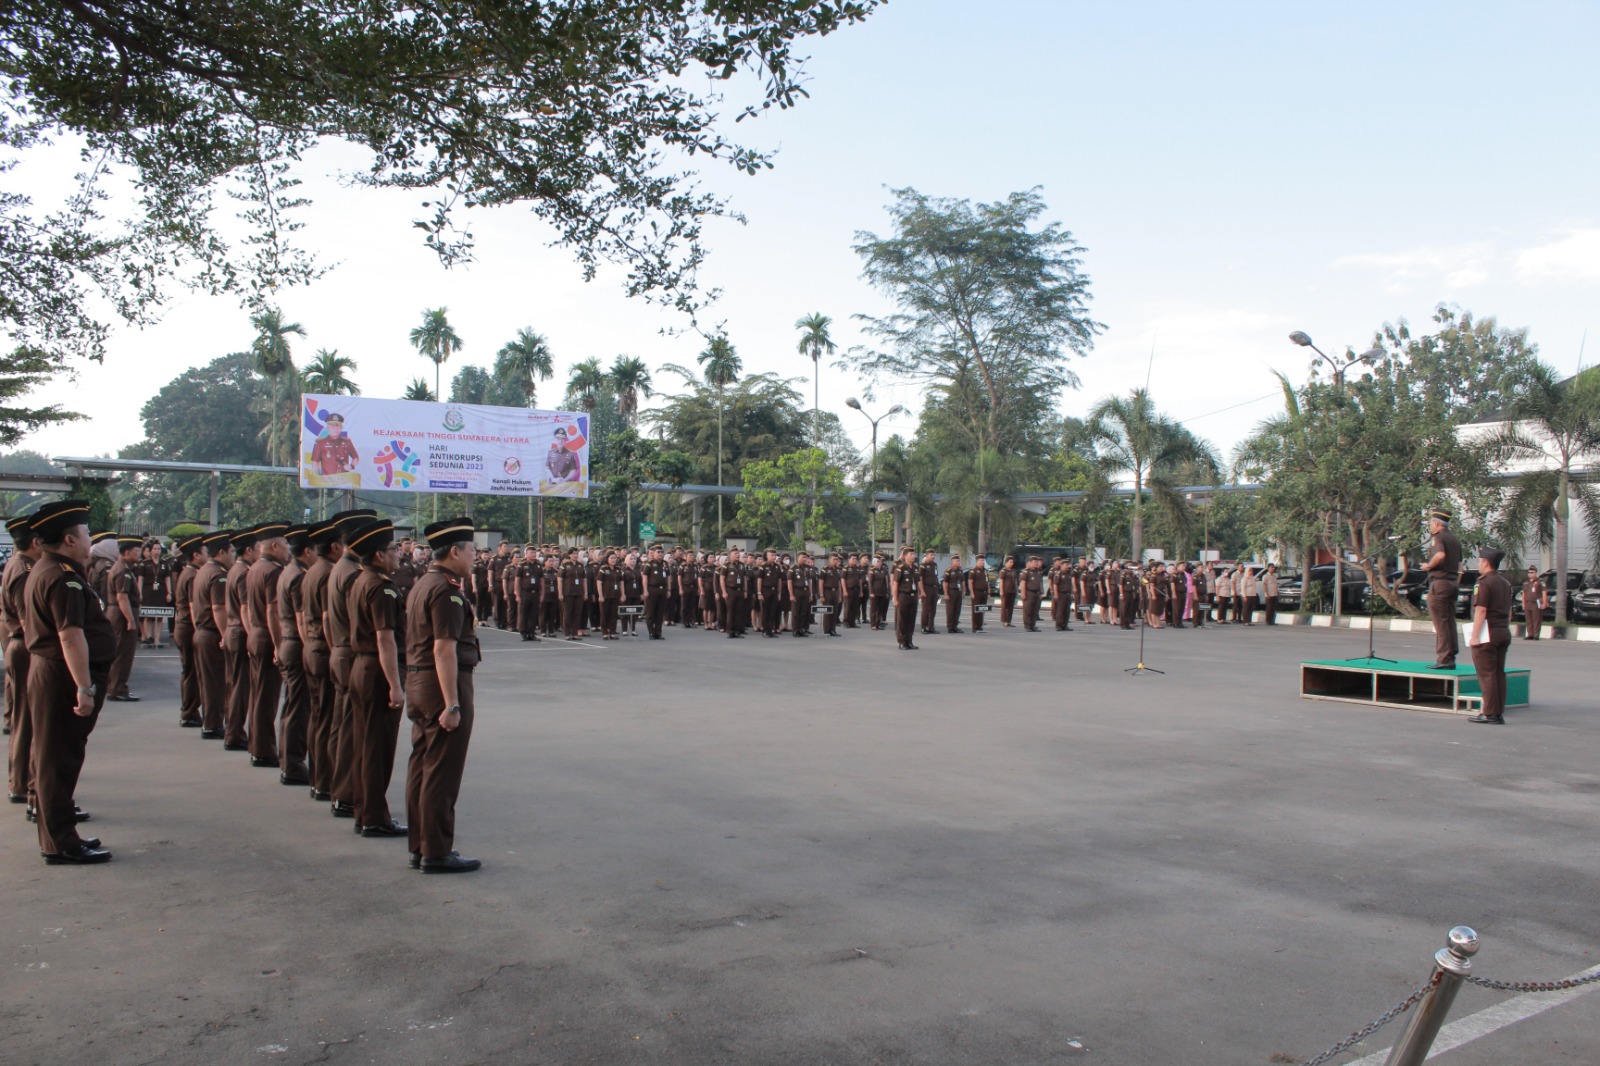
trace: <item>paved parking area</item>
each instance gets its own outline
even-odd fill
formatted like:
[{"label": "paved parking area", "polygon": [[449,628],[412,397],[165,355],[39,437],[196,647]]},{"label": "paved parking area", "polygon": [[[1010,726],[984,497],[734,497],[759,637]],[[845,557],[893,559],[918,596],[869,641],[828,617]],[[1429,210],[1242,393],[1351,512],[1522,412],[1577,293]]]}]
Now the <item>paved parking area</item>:
[{"label": "paved parking area", "polygon": [[[1469,923],[1484,939],[1477,969],[1496,978],[1561,977],[1599,963],[1600,648],[1566,643],[1517,644],[1510,661],[1533,668],[1534,706],[1498,729],[1443,715],[1303,701],[1296,697],[1299,659],[1365,653],[1365,632],[1261,628],[1152,633],[1146,660],[1168,673],[1129,677],[1137,636],[1091,626],[1069,634],[1006,632],[921,638],[921,652],[898,653],[891,633],[734,642],[698,631],[604,645],[526,644],[491,629],[478,679],[479,713],[459,814],[458,847],[486,863],[477,875],[426,878],[406,868],[403,841],[359,839],[305,794],[175,724],[176,659],[142,653],[133,679],[145,702],[109,707],[93,739],[79,798],[117,859],[98,868],[45,867],[17,807],[0,824],[0,1062],[13,1063],[409,1063],[926,1064],[1265,1064],[1300,1061],[1368,1022],[1421,981],[1449,926]],[[1444,1066],[1600,1061],[1600,995],[1585,996],[1444,1054]],[[1427,635],[1379,635],[1397,659],[1427,655]],[[1468,987],[1451,1017],[1468,1016],[1508,997]],[[1388,1046],[1393,1026],[1344,1062]]]}]

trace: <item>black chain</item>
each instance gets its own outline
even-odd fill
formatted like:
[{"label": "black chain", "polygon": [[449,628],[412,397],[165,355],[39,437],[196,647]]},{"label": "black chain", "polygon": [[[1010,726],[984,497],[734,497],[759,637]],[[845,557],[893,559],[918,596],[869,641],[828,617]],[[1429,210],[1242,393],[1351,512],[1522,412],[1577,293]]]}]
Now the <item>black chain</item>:
[{"label": "black chain", "polygon": [[1304,1061],[1299,1066],[1320,1066],[1365,1040],[1391,1021],[1403,1014],[1431,991],[1439,982],[1441,974],[1436,970],[1426,983],[1419,987],[1373,1022],[1319,1055]]},{"label": "black chain", "polygon": [[1483,987],[1501,991],[1523,993],[1561,991],[1600,982],[1600,970],[1584,977],[1544,982],[1527,981],[1523,982],[1498,981],[1469,975],[1464,979],[1468,982]]}]

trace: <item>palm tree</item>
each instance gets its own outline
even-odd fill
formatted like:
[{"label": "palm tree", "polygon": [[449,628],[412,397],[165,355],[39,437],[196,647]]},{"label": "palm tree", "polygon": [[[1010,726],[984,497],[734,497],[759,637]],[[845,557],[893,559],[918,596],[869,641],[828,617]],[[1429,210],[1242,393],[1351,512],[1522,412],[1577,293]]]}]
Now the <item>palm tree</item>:
[{"label": "palm tree", "polygon": [[[724,333],[710,339],[707,347],[697,356],[697,360],[702,366],[706,381],[716,389],[718,400],[717,410],[718,420],[717,482],[719,489],[723,484],[723,423],[725,392],[727,386],[737,381],[742,370],[742,361]],[[718,494],[718,519],[719,539],[724,538],[723,497]]]},{"label": "palm tree", "polygon": [[440,369],[453,353],[460,350],[465,345],[447,320],[447,308],[424,311],[423,324],[410,332],[410,342],[421,354],[435,362],[436,369],[435,396],[440,395]]},{"label": "palm tree", "polygon": [[1087,432],[1096,447],[1097,463],[1105,472],[1131,475],[1133,482],[1131,545],[1134,560],[1142,559],[1144,492],[1149,486],[1160,505],[1179,512],[1187,505],[1168,478],[1185,462],[1194,462],[1214,471],[1219,463],[1210,448],[1178,423],[1156,411],[1146,388],[1134,389],[1128,397],[1110,396],[1100,401],[1089,413]]},{"label": "palm tree", "polygon": [[829,333],[832,319],[818,312],[797,320],[794,327],[802,331],[797,350],[800,355],[812,357],[814,363],[813,446],[819,446],[820,435],[818,424],[820,370],[820,358],[824,353],[831,355],[837,349]]},{"label": "palm tree", "polygon": [[275,463],[277,455],[277,422],[279,382],[284,371],[293,368],[292,356],[287,338],[292,334],[305,336],[305,329],[299,323],[284,323],[280,309],[265,308],[251,317],[251,323],[258,333],[252,344],[252,351],[258,371],[272,380],[272,396],[269,453]]},{"label": "palm tree", "polygon": [[1600,487],[1573,479],[1574,462],[1600,451],[1600,367],[1590,367],[1563,382],[1549,366],[1536,362],[1506,413],[1510,421],[1498,441],[1507,456],[1536,462],[1541,468],[1519,476],[1510,494],[1501,523],[1509,542],[1521,542],[1531,526],[1536,528],[1540,544],[1553,544],[1556,585],[1554,601],[1557,625],[1566,622],[1569,537],[1571,502],[1575,500],[1592,537],[1600,541]]},{"label": "palm tree", "polygon": [[638,423],[639,399],[653,396],[651,373],[640,358],[618,355],[607,375],[610,387],[615,392],[618,402],[618,413],[633,427]]},{"label": "palm tree", "polygon": [[592,411],[596,404],[598,395],[608,387],[608,376],[601,366],[597,357],[578,362],[573,368],[569,377],[567,388],[569,395],[578,398],[580,404],[587,411]]},{"label": "palm tree", "polygon": [[527,326],[518,331],[516,338],[502,346],[497,354],[500,359],[497,371],[506,378],[505,384],[514,386],[523,392],[526,406],[534,407],[536,395],[536,380],[549,380],[553,375],[552,356],[545,338]]},{"label": "palm tree", "polygon": [[302,380],[307,390],[314,393],[326,395],[359,395],[359,388],[348,376],[347,372],[357,370],[357,363],[351,358],[339,356],[336,350],[320,349],[315,356],[301,371]]},{"label": "palm tree", "polygon": [[426,384],[425,379],[419,377],[412,380],[403,393],[400,399],[416,401],[431,402],[437,400],[437,394]]}]

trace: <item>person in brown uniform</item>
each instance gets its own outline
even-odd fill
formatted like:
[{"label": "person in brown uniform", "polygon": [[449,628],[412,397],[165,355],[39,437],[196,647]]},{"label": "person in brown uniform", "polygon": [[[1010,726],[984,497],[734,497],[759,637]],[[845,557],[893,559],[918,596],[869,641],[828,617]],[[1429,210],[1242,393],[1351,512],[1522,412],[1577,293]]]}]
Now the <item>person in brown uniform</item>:
[{"label": "person in brown uniform", "polygon": [[305,643],[302,627],[304,578],[308,569],[316,562],[317,556],[311,544],[310,529],[303,525],[290,528],[285,535],[289,559],[278,578],[275,600],[269,608],[276,617],[276,657],[283,681],[284,696],[279,732],[279,751],[282,764],[280,783],[287,786],[309,786],[308,751],[310,710],[310,691],[305,665]]},{"label": "person in brown uniform", "polygon": [[650,640],[663,640],[663,625],[665,618],[667,593],[671,580],[669,568],[663,557],[663,547],[655,544],[650,548],[648,558],[643,567],[645,620]]},{"label": "person in brown uniform", "polygon": [[701,620],[699,572],[700,562],[695,553],[686,553],[683,562],[677,567],[676,578],[680,620],[684,629],[694,629]]},{"label": "person in brown uniform", "polygon": [[844,621],[847,628],[856,628],[863,603],[865,570],[859,553],[853,553],[848,556],[843,570],[844,592]]},{"label": "person in brown uniform", "polygon": [[1118,580],[1120,588],[1119,615],[1122,630],[1133,630],[1140,614],[1143,589],[1143,580],[1138,569],[1130,563],[1125,562],[1119,567]]},{"label": "person in brown uniform", "polygon": [[[147,608],[171,608],[169,572],[159,542],[153,539],[143,542],[138,568],[141,606]],[[161,632],[165,621],[160,618],[141,618],[141,643],[145,646],[162,648]]]},{"label": "person in brown uniform", "polygon": [[1461,543],[1448,525],[1453,516],[1449,510],[1437,509],[1430,513],[1430,529],[1433,539],[1433,553],[1424,568],[1429,574],[1428,605],[1436,642],[1436,656],[1432,669],[1454,669],[1459,649],[1459,634],[1455,614],[1462,559]]},{"label": "person in brown uniform", "polygon": [[984,553],[975,554],[973,566],[966,574],[966,590],[970,598],[971,608],[971,628],[974,634],[983,632],[983,625],[990,595],[989,578]]},{"label": "person in brown uniform", "polygon": [[586,578],[575,549],[569,549],[559,567],[557,584],[563,630],[567,641],[574,642],[578,641],[583,622],[585,588]]},{"label": "person in brown uniform", "polygon": [[505,570],[512,565],[509,542],[501,540],[487,566],[489,588],[492,604],[494,625],[503,630],[508,627],[509,606],[505,597],[504,584]]},{"label": "person in brown uniform", "polygon": [[781,586],[784,576],[776,551],[768,548],[763,562],[756,565],[756,597],[759,610],[759,628],[764,637],[773,638],[778,636]]},{"label": "person in brown uniform", "polygon": [[1506,697],[1505,660],[1512,639],[1510,625],[1513,595],[1510,585],[1498,569],[1505,553],[1496,548],[1484,548],[1479,553],[1479,579],[1474,588],[1469,645],[1483,700],[1480,714],[1469,718],[1472,723],[1504,724],[1503,716]]},{"label": "person in brown uniform", "polygon": [[334,770],[332,729],[335,703],[335,686],[330,665],[331,647],[328,640],[325,618],[328,599],[328,583],[334,566],[342,557],[344,549],[339,533],[339,522],[328,520],[316,527],[309,537],[315,560],[308,568],[301,585],[300,628],[303,642],[302,660],[306,677],[308,701],[307,752],[311,798],[317,802],[330,802]]},{"label": "person in brown uniform", "polygon": [[600,627],[602,640],[618,640],[618,618],[623,596],[623,572],[617,561],[616,553],[609,553],[596,575],[601,601],[601,618]]},{"label": "person in brown uniform", "polygon": [[1548,589],[1540,578],[1538,568],[1530,565],[1521,590],[1521,598],[1526,625],[1525,640],[1539,640],[1543,621],[1543,611],[1550,605]]},{"label": "person in brown uniform", "polygon": [[354,530],[368,520],[376,518],[376,512],[369,509],[356,509],[337,513],[332,519],[346,548],[329,573],[323,615],[324,631],[329,647],[329,671],[334,681],[334,698],[329,728],[329,746],[332,766],[329,790],[331,797],[330,813],[337,818],[355,818],[354,797],[357,789],[356,766],[359,754],[354,738],[349,689],[349,681],[353,660],[350,638],[349,591],[360,570],[358,556],[348,545]]},{"label": "person in brown uniform", "polygon": [[224,751],[248,751],[249,658],[242,609],[246,575],[257,558],[253,529],[235,531],[232,537],[235,558],[227,573],[226,590],[226,615],[228,626],[224,633],[225,672],[224,676],[227,693]]},{"label": "person in brown uniform", "polygon": [[76,826],[88,817],[73,802],[86,753],[87,742],[104,702],[106,684],[116,650],[116,639],[84,572],[89,559],[88,503],[78,499],[41,505],[30,521],[44,551],[29,572],[23,595],[24,638],[30,658],[27,701],[32,720],[33,789],[40,850],[47,864],[88,864],[109,861],[112,853],[101,848],[99,839],[81,837]]},{"label": "person in brown uniform", "polygon": [[1269,563],[1266,568],[1261,581],[1265,624],[1269,626],[1275,625],[1278,605],[1279,589],[1279,578],[1275,563]]},{"label": "person in brown uniform", "polygon": [[471,582],[471,590],[475,605],[476,616],[487,621],[492,620],[493,602],[489,579],[490,556],[487,551],[480,550],[477,554],[472,571]]},{"label": "person in brown uniform", "polygon": [[359,559],[359,572],[348,588],[347,603],[352,658],[348,691],[355,754],[352,771],[355,830],[364,837],[395,837],[408,835],[406,827],[392,818],[386,796],[391,781],[405,692],[400,673],[399,638],[405,631],[405,618],[391,577],[397,558],[393,523],[381,517],[356,526],[347,540],[347,549]]},{"label": "person in brown uniform", "polygon": [[743,638],[748,624],[749,614],[746,592],[746,568],[739,549],[730,549],[727,563],[720,569],[720,599],[724,607],[723,629],[729,639]]},{"label": "person in brown uniform", "polygon": [[480,868],[479,859],[463,857],[454,850],[455,812],[475,715],[473,672],[481,657],[474,614],[460,584],[472,567],[472,521],[463,517],[432,523],[423,530],[434,561],[417,582],[406,617],[406,712],[412,724],[412,749],[407,768],[405,792],[411,865],[427,873],[462,873]]},{"label": "person in brown uniform", "polygon": [[959,553],[952,553],[951,560],[941,577],[942,590],[945,602],[945,613],[946,629],[950,634],[963,632],[959,626],[964,597],[966,578]]},{"label": "person in brown uniform", "polygon": [[[542,565],[543,569],[540,584],[541,614],[541,637],[553,638],[561,629],[558,560],[556,554],[552,551],[545,555]],[[481,617],[475,613],[475,617]]]},{"label": "person in brown uniform", "polygon": [[918,650],[912,640],[921,588],[921,571],[916,562],[915,550],[908,546],[902,549],[900,561],[894,567],[890,576],[891,594],[894,604],[897,645],[902,650]]},{"label": "person in brown uniform", "polygon": [[818,602],[830,609],[823,613],[823,635],[831,637],[838,637],[838,621],[843,607],[844,591],[844,575],[840,557],[837,553],[829,555],[828,565],[820,570],[817,576]]},{"label": "person in brown uniform", "polygon": [[203,535],[193,535],[179,541],[175,547],[180,567],[172,584],[174,616],[173,640],[179,654],[180,664],[179,695],[180,727],[197,728],[202,724],[199,676],[194,651],[194,625],[192,607],[192,591],[195,578],[206,560],[202,545]]},{"label": "person in brown uniform", "polygon": [[926,549],[919,569],[920,575],[920,599],[921,629],[924,634],[930,635],[936,633],[936,621],[935,617],[939,596],[940,581],[937,566],[935,552],[931,549]]},{"label": "person in brown uniform", "polygon": [[1071,566],[1065,558],[1059,560],[1051,586],[1052,604],[1052,616],[1057,632],[1071,632],[1070,624],[1074,603],[1076,581]]},{"label": "person in brown uniform", "polygon": [[227,629],[227,571],[233,562],[232,531],[220,530],[203,536],[202,544],[207,559],[197,572],[191,587],[191,612],[195,628],[194,645],[196,668],[199,683],[202,726],[200,735],[202,739],[223,739],[227,705],[225,633]]},{"label": "person in brown uniform", "polygon": [[870,626],[875,631],[881,631],[886,627],[890,597],[890,568],[887,556],[880,554],[874,556],[866,578],[866,585],[870,606]]},{"label": "person in brown uniform", "polygon": [[327,434],[317,439],[313,447],[311,460],[322,475],[329,476],[356,470],[359,456],[353,441],[344,434],[344,417],[337,412],[327,416],[325,423]]},{"label": "person in brown uniform", "polygon": [[792,613],[792,635],[797,638],[805,638],[810,636],[817,572],[809,552],[800,551],[796,565],[786,574]]},{"label": "person in brown uniform", "polygon": [[105,613],[118,640],[117,653],[111,669],[107,698],[114,702],[136,702],[140,699],[129,692],[128,683],[140,637],[141,608],[139,574],[139,554],[144,544],[141,537],[120,535],[116,537],[117,556],[105,578]]},{"label": "person in brown uniform", "polygon": [[544,570],[538,561],[535,547],[531,543],[525,547],[523,559],[516,564],[516,574],[514,584],[518,632],[524,642],[537,642],[539,638],[537,633],[540,609],[540,584]]},{"label": "person in brown uniform", "polygon": [[282,689],[282,675],[277,661],[278,621],[276,608],[277,586],[289,554],[286,538],[289,522],[268,521],[253,528],[257,557],[245,576],[245,588],[241,603],[249,666],[247,711],[248,719],[248,742],[252,767],[280,768],[277,738],[277,720]]},{"label": "person in brown uniform", "polygon": [[1038,624],[1043,593],[1045,588],[1046,576],[1042,568],[1042,559],[1038,556],[1031,556],[1021,576],[1020,587],[1023,611],[1023,625],[1026,632],[1038,632]]},{"label": "person in brown uniform", "polygon": [[0,574],[0,626],[3,630],[5,677],[5,722],[8,735],[8,801],[33,806],[31,761],[32,753],[32,720],[27,701],[27,686],[29,659],[25,636],[25,603],[24,592],[29,574],[42,553],[28,517],[20,516],[7,521],[6,526],[13,539],[13,553]]},{"label": "person in brown uniform", "polygon": [[1019,573],[1017,569],[1015,556],[1007,556],[1003,564],[999,577],[999,590],[1002,627],[1013,628],[1013,616],[1019,589]]}]

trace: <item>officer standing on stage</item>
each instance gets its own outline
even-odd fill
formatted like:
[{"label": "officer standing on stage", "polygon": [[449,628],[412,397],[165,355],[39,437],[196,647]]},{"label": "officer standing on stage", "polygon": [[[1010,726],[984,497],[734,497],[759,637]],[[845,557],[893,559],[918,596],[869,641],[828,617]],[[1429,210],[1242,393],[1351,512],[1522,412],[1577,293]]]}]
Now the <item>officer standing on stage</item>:
[{"label": "officer standing on stage", "polygon": [[473,611],[461,584],[473,567],[472,521],[462,517],[429,524],[423,532],[434,561],[417,581],[407,613],[405,635],[407,652],[406,703],[412,726],[412,750],[407,769],[406,802],[411,865],[431,874],[472,872],[480,867],[479,859],[464,857],[454,850],[455,810],[475,715],[473,672],[481,657]]},{"label": "officer standing on stage", "polygon": [[908,546],[902,549],[901,559],[892,570],[890,581],[895,614],[895,625],[898,647],[902,650],[916,650],[917,646],[912,642],[912,638],[921,588],[922,574],[916,563],[914,548]]},{"label": "officer standing on stage", "polygon": [[1455,614],[1462,559],[1462,550],[1459,540],[1448,524],[1454,516],[1447,509],[1434,509],[1429,516],[1433,552],[1423,568],[1429,573],[1428,605],[1436,642],[1436,654],[1432,669],[1454,669],[1459,649],[1459,635]]},{"label": "officer standing on stage", "polygon": [[44,550],[32,568],[24,590],[24,638],[29,656],[28,701],[33,727],[33,786],[41,854],[48,864],[86,864],[106,862],[112,857],[97,838],[81,838],[76,825],[88,817],[76,808],[74,796],[86,753],[87,741],[100,713],[116,647],[115,635],[85,575],[90,553],[89,504],[79,499],[41,505],[30,522]]}]

